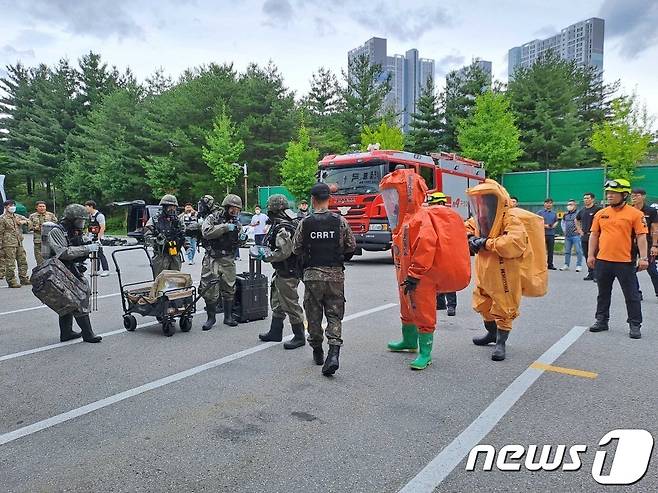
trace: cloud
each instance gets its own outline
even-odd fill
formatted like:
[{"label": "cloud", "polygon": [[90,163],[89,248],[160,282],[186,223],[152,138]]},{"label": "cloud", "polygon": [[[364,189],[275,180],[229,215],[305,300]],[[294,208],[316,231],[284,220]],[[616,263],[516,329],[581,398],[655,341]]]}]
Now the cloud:
[{"label": "cloud", "polygon": [[11,4],[10,8],[24,20],[40,21],[60,26],[67,32],[74,34],[90,35],[103,39],[114,36],[120,39],[129,38],[143,38],[143,29],[126,10],[126,6],[130,7],[134,4],[128,0],[110,0],[73,2],[69,0],[19,0],[11,2],[5,1],[0,2],[1,10],[6,11],[6,5]]},{"label": "cloud", "polygon": [[0,48],[0,59],[15,59],[34,58],[36,53],[32,49],[26,50],[18,50],[13,47],[14,46],[6,45]]},{"label": "cloud", "polygon": [[435,66],[436,77],[444,76],[453,69],[458,66],[463,66],[465,62],[465,57],[458,54],[450,54],[443,57],[436,61]]},{"label": "cloud", "polygon": [[537,30],[532,35],[538,38],[545,38],[550,37],[558,33],[560,31],[551,25],[546,25]]},{"label": "cloud", "polygon": [[436,5],[428,5],[412,8],[408,6],[402,7],[391,1],[381,1],[366,10],[362,7],[354,10],[352,14],[353,19],[367,29],[404,42],[418,40],[426,33],[440,27],[452,24],[452,19],[444,7]]},{"label": "cloud", "polygon": [[314,20],[315,27],[315,31],[322,37],[332,35],[337,32],[335,27],[328,19],[319,17],[315,17]]},{"label": "cloud", "polygon": [[263,5],[262,10],[266,17],[265,24],[273,26],[282,25],[287,25],[293,16],[293,8],[288,0],[266,0]]},{"label": "cloud", "polygon": [[619,38],[619,50],[621,55],[631,58],[636,58],[643,52],[658,43],[658,3],[651,0],[605,0],[600,10],[599,16],[606,20],[605,32],[607,38]]}]

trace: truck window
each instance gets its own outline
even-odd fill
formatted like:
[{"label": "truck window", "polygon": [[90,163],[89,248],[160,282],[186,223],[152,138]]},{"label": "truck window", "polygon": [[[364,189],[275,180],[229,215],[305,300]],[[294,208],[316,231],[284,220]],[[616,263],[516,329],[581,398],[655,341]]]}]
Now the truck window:
[{"label": "truck window", "polygon": [[419,166],[420,170],[420,176],[424,179],[429,190],[433,190],[435,187],[435,182],[434,178],[435,172],[435,167]]}]

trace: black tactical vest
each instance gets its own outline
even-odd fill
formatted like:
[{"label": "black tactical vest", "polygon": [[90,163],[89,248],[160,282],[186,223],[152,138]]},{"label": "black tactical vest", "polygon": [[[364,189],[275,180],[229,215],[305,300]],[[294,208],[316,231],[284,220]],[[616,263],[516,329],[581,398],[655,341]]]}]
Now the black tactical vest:
[{"label": "black tactical vest", "polygon": [[[272,262],[272,265],[278,275],[284,278],[301,278],[303,273],[302,270],[299,257],[292,253],[288,258],[280,262]],[[277,224],[270,228],[264,242],[273,252],[276,248],[276,238],[279,232],[283,229],[287,230],[290,234],[291,238],[294,236],[296,229],[295,225],[291,222],[286,221]]]},{"label": "black tactical vest", "polygon": [[303,244],[305,252],[304,267],[342,267],[344,258],[340,243],[340,229],[341,223],[340,218],[337,214],[330,212],[318,214],[314,213],[310,215],[303,220]]},{"label": "black tactical vest", "polygon": [[225,219],[224,213],[218,212],[216,216],[221,222],[232,223],[236,224],[236,229],[232,231],[229,231],[217,238],[209,240],[204,240],[204,243],[207,243],[210,249],[210,254],[213,258],[225,256],[233,256],[240,244],[239,237],[239,223],[236,218]]}]

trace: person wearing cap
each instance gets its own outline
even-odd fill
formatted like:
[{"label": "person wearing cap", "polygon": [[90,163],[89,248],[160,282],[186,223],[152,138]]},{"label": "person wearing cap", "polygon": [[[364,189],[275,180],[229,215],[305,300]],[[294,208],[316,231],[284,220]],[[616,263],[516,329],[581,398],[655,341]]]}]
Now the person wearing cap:
[{"label": "person wearing cap", "polygon": [[[316,183],[311,190],[313,212],[301,221],[293,238],[293,253],[301,257],[304,270],[303,277],[305,288],[303,305],[308,323],[308,341],[313,351],[314,364],[323,365],[322,372],[325,376],[333,375],[339,369],[339,355],[342,344],[342,322],[345,304],[344,291],[344,261],[350,260],[356,250],[356,242],[350,227],[345,218],[329,210],[330,189],[326,183]],[[330,348],[325,362],[324,356],[323,343],[325,334]],[[327,327],[323,334],[322,323],[323,315],[327,320]]]},{"label": "person wearing cap", "polygon": [[304,199],[299,202],[297,216],[300,220],[306,217],[310,214],[308,208],[308,202]]},{"label": "person wearing cap", "polygon": [[[456,292],[450,292],[448,293],[437,293],[436,300],[437,310],[447,310],[447,316],[456,316],[457,297]],[[431,207],[434,206],[447,206],[447,196],[442,192],[438,191],[432,193],[427,196],[427,205]]]},{"label": "person wearing cap", "polygon": [[58,219],[55,215],[47,210],[46,202],[38,200],[35,205],[36,211],[29,216],[29,229],[33,231],[33,251],[37,266],[42,264],[44,260],[42,253],[42,245],[41,230],[43,223],[48,222],[57,223]]},{"label": "person wearing cap", "polygon": [[[597,305],[594,324],[589,328],[590,332],[607,331],[613,283],[617,278],[625,299],[628,318],[630,339],[639,339],[641,335],[642,316],[640,298],[637,284],[636,269],[639,271],[648,269],[647,244],[647,227],[644,214],[626,203],[631,192],[630,183],[626,179],[607,180],[604,187],[608,206],[596,213],[591,229],[587,260],[588,266],[594,268],[598,289]],[[633,238],[635,236],[640,257],[636,265]]]},{"label": "person wearing cap", "polygon": [[[594,217],[601,208],[595,201],[595,194],[591,192],[586,192],[583,196],[584,207],[580,209],[576,216],[576,227],[581,240],[583,254],[587,258],[591,227],[593,222]],[[594,273],[594,268],[588,266],[588,275],[582,279],[586,281],[591,281],[595,280]]]},{"label": "person wearing cap", "polygon": [[[655,295],[658,297],[658,270],[656,266],[656,256],[658,256],[658,210],[650,206],[646,202],[646,191],[642,188],[633,188],[631,195],[632,204],[637,209],[643,213],[648,229],[647,244],[649,255],[649,264],[647,270],[653,285]],[[642,292],[640,289],[638,280],[637,284],[641,301],[642,299]]]},{"label": "person wearing cap", "polygon": [[[5,280],[10,288],[19,288],[23,285],[31,285],[27,273],[28,265],[25,251],[22,245],[23,240],[22,225],[30,224],[28,219],[23,216],[16,213],[16,204],[14,200],[9,199],[4,202],[4,212],[0,217],[0,242],[2,253],[3,263],[0,268],[4,272]],[[18,266],[18,280],[15,278],[16,266]]]}]

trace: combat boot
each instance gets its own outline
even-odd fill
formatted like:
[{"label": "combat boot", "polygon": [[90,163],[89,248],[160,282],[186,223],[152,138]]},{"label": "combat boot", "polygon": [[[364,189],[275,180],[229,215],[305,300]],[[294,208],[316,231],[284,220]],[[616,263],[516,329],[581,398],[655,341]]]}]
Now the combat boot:
[{"label": "combat boot", "polygon": [[448,306],[447,309],[447,316],[456,316],[456,308],[453,306]]},{"label": "combat boot", "polygon": [[389,342],[387,346],[390,351],[397,352],[416,352],[418,348],[418,333],[416,325],[412,324],[402,324],[402,340]]},{"label": "combat boot", "polygon": [[328,353],[326,360],[322,369],[322,374],[326,376],[333,375],[339,368],[339,360],[340,346],[336,345],[330,345]]},{"label": "combat boot", "polygon": [[238,325],[238,322],[234,319],[233,314],[233,300],[224,300],[223,303],[224,318],[223,323],[226,325],[234,327]]},{"label": "combat boot", "polygon": [[509,331],[498,329],[497,332],[496,344],[493,352],[491,358],[494,361],[503,361],[505,358],[505,344],[509,334]]},{"label": "combat boot", "polygon": [[641,325],[636,323],[630,323],[629,326],[630,327],[629,336],[632,339],[640,339],[641,337]]},{"label": "combat boot", "polygon": [[11,288],[21,288],[21,284],[16,282],[15,280],[10,282],[8,280],[8,287]]},{"label": "combat boot", "polygon": [[284,319],[272,317],[271,324],[269,331],[258,336],[261,341],[270,342],[268,341],[278,342],[282,342],[282,335],[284,323]]},{"label": "combat boot", "polygon": [[597,320],[593,325],[589,327],[589,331],[592,332],[600,332],[609,330],[608,322],[607,321]]},{"label": "combat boot", "polygon": [[68,314],[59,317],[60,338],[60,342],[64,342],[75,339],[80,338],[82,334],[80,332],[76,332],[72,330],[73,318],[73,314]]},{"label": "combat boot", "polygon": [[495,321],[484,321],[484,326],[487,331],[487,335],[480,337],[475,337],[472,339],[474,344],[480,346],[484,346],[496,342],[497,338],[497,326]]},{"label": "combat boot", "polygon": [[213,304],[207,303],[205,309],[207,313],[207,321],[203,324],[202,329],[204,331],[210,330],[214,326],[216,322],[216,309],[217,305]]},{"label": "combat boot", "polygon": [[305,345],[305,328],[303,323],[298,323],[296,324],[291,324],[294,336],[292,340],[284,343],[284,349],[294,349]]},{"label": "combat boot", "polygon": [[321,346],[319,347],[313,348],[313,359],[315,364],[318,365],[323,365],[324,361],[324,352],[322,347]]},{"label": "combat boot", "polygon": [[82,330],[81,336],[85,342],[93,343],[97,343],[101,341],[102,337],[95,334],[92,328],[90,319],[88,315],[83,315],[75,318],[78,325]]},{"label": "combat boot", "polygon": [[419,350],[419,354],[410,364],[411,369],[418,370],[424,369],[431,364],[432,360],[431,354],[433,343],[433,333],[418,333]]}]

